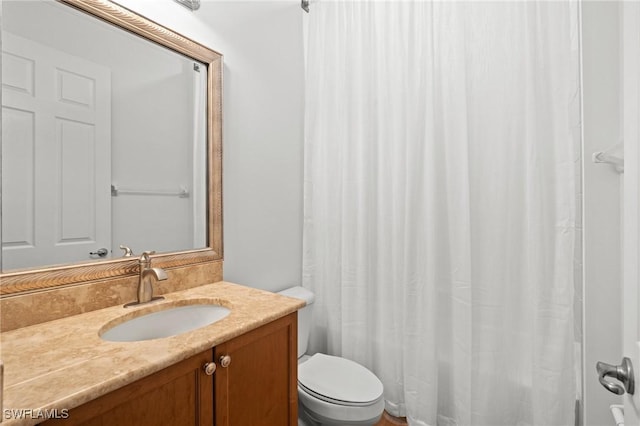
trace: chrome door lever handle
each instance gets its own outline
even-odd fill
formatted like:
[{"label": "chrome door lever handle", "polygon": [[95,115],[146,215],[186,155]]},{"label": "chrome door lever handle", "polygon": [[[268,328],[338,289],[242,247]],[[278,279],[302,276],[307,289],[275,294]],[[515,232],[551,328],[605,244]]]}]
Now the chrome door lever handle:
[{"label": "chrome door lever handle", "polygon": [[106,257],[109,251],[105,248],[101,248],[97,250],[98,251],[88,253],[92,256],[105,257]]},{"label": "chrome door lever handle", "polygon": [[[622,360],[621,365],[612,365],[601,362],[597,362],[596,367],[599,377],[599,381],[606,389],[615,394],[622,395],[626,392],[633,396],[635,388],[633,370],[631,360],[626,357]],[[621,382],[621,384],[615,383],[608,380],[607,377],[611,377]]]}]

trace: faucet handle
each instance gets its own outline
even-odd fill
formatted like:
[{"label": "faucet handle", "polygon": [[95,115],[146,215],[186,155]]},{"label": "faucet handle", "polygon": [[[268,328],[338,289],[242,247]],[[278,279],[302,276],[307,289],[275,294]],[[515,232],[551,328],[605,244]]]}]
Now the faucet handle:
[{"label": "faucet handle", "polygon": [[150,261],[150,256],[155,254],[157,252],[153,251],[143,251],[143,252],[140,257],[139,260],[141,262],[149,263]]},{"label": "faucet handle", "polygon": [[131,248],[127,246],[121,244],[119,247],[124,251],[124,253],[122,257],[131,257],[133,254],[133,252]]}]

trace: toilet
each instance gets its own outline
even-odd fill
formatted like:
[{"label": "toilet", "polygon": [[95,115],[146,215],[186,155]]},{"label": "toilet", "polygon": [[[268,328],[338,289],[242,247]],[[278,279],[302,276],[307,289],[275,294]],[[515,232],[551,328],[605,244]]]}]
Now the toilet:
[{"label": "toilet", "polygon": [[363,366],[351,360],[319,353],[311,355],[306,355],[311,319],[312,305],[316,296],[310,291],[302,287],[293,287],[278,293],[285,296],[304,300],[307,305],[298,311],[298,381],[299,425],[367,426],[377,424],[384,410],[383,385],[373,373]]}]

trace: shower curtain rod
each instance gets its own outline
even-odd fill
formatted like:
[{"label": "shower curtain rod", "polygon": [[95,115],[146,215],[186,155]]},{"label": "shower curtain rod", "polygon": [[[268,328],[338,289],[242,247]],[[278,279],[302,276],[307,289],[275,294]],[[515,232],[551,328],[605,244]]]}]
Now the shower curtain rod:
[{"label": "shower curtain rod", "polygon": [[308,13],[309,13],[310,10],[309,7],[310,0],[301,0],[301,6],[304,11]]}]

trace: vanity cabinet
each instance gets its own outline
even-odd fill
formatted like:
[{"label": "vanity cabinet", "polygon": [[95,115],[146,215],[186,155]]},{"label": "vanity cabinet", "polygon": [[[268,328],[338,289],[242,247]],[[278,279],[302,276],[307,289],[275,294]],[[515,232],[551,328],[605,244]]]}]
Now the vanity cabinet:
[{"label": "vanity cabinet", "polygon": [[[293,426],[297,424],[297,312],[282,318],[214,347],[214,358],[218,366],[215,376],[215,414],[215,426]],[[228,360],[228,366],[224,367]]]},{"label": "vanity cabinet", "polygon": [[206,351],[100,397],[71,410],[67,419],[49,420],[43,424],[51,424],[103,426],[123,425],[150,426],[167,425],[178,426],[209,425],[213,424],[213,377],[205,373],[203,367],[207,362],[212,362],[212,351]]},{"label": "vanity cabinet", "polygon": [[[119,425],[154,426],[162,425],[269,426],[297,426],[297,313],[295,312],[230,340],[202,353],[178,363],[71,410],[68,419],[46,421],[47,425],[51,424],[105,426]],[[207,375],[206,366],[211,370],[211,362],[216,364],[215,372]]]}]

